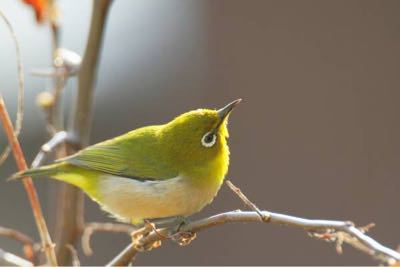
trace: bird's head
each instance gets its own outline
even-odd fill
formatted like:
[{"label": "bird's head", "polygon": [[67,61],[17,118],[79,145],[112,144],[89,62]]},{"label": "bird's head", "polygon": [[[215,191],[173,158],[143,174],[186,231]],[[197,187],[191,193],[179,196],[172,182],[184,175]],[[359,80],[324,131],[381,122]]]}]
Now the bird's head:
[{"label": "bird's head", "polygon": [[227,123],[229,115],[236,105],[241,102],[241,98],[228,104],[224,107],[218,110],[206,109],[199,109],[187,112],[179,116],[164,126],[163,132],[165,140],[168,145],[169,149],[175,160],[182,164],[186,164],[188,168],[195,168],[200,171],[203,168],[210,168],[210,164],[222,164],[227,166],[229,158],[229,150],[225,139],[229,136],[227,128]]}]

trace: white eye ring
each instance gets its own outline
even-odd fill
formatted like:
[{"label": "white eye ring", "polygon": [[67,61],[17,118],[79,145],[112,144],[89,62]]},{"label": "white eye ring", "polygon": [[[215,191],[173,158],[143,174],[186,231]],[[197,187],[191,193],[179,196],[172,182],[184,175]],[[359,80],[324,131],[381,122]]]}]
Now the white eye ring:
[{"label": "white eye ring", "polygon": [[[216,142],[216,134],[214,133],[208,132],[202,137],[201,142],[203,146],[208,148],[213,146]],[[212,134],[212,139],[210,140],[206,140],[208,139],[210,134]]]}]

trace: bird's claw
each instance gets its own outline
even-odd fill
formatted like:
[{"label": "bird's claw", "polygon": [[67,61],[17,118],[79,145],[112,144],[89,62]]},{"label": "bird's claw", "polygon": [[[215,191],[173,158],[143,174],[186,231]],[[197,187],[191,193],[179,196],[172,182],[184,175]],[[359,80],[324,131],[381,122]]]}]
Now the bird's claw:
[{"label": "bird's claw", "polygon": [[174,241],[181,246],[185,246],[191,243],[196,237],[196,233],[188,231],[182,231],[181,233],[181,228],[187,224],[188,224],[188,220],[184,217],[179,217],[177,221],[178,221],[178,225],[176,230],[172,232],[173,234],[166,236],[163,234],[158,232],[154,223],[150,223],[149,221],[145,221],[145,225],[141,228],[131,233],[132,243],[135,249],[140,252],[149,251],[160,246],[161,246],[161,240],[158,240],[152,243],[146,243],[146,237],[154,231],[161,239],[169,239]]},{"label": "bird's claw", "polygon": [[185,246],[190,244],[196,237],[196,233],[190,232],[178,232],[171,236],[171,240],[175,241],[177,243],[181,246]]},{"label": "bird's claw", "polygon": [[186,217],[180,216],[176,218],[177,227],[175,230],[171,236],[170,234],[170,239],[174,241],[180,245],[181,246],[185,246],[189,244],[190,244],[190,242],[196,238],[196,233],[195,233],[188,231],[181,231],[184,226],[188,224],[189,224],[189,220]]},{"label": "bird's claw", "polygon": [[152,223],[146,222],[144,226],[144,227],[141,228],[131,233],[132,243],[135,249],[141,252],[148,251],[149,251],[160,246],[162,241],[158,240],[150,244],[148,244],[144,242],[144,238],[148,236],[155,228],[155,225]]}]

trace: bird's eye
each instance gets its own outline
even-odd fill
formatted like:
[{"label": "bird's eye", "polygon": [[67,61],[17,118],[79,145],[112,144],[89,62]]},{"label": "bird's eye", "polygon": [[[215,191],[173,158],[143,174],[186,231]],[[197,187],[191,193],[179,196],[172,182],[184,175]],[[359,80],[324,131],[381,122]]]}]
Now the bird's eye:
[{"label": "bird's eye", "polygon": [[210,132],[208,132],[202,137],[201,142],[204,147],[212,147],[216,142],[216,138],[217,138],[215,134],[216,133]]}]

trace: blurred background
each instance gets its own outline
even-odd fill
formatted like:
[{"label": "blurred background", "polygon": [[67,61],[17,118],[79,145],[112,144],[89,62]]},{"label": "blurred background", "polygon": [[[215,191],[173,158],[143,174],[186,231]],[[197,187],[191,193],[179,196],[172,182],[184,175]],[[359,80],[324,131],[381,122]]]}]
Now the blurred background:
[{"label": "blurred background", "polygon": [[[398,228],[400,221],[398,189],[400,185],[400,104],[400,28],[400,1],[350,1],[186,0],[115,0],[109,13],[95,94],[94,117],[91,144],[144,125],[163,123],[186,111],[202,107],[217,108],[239,97],[244,99],[230,119],[231,164],[228,177],[246,193],[260,208],[312,218],[352,220],[361,226],[374,221],[378,225],[370,232],[374,238],[395,249],[400,243]],[[343,255],[337,255],[333,245],[311,239],[301,230],[278,226],[251,223],[226,225],[202,232],[190,246],[182,247],[165,241],[162,248],[138,256],[137,265],[369,265],[376,263],[367,256],[345,245]],[[35,104],[35,96],[52,85],[49,81],[29,75],[31,69],[51,65],[51,43],[49,27],[36,24],[31,8],[17,0],[1,0],[0,8],[12,22],[21,45],[26,81],[25,121],[20,139],[29,163],[47,137],[43,113]],[[37,238],[37,232],[25,193],[19,183],[7,183],[3,180],[17,169],[10,157],[0,169],[0,225],[21,230]],[[90,20],[91,1],[59,0],[61,14],[62,42],[64,47],[83,54]],[[5,24],[0,23],[0,90],[14,116],[16,108],[17,76],[14,46]],[[94,257],[79,256],[83,264],[105,264],[130,242],[125,234],[97,233],[93,238]],[[245,208],[225,185],[213,203],[195,217],[202,217],[229,210]],[[51,181],[37,180],[38,190],[47,216],[51,223],[50,208],[54,200]],[[86,200],[86,221],[113,221],[92,202]],[[64,107],[68,115],[76,88],[76,80],[67,84]],[[9,239],[0,238],[0,248],[20,254],[20,245]],[[0,132],[0,146],[5,147],[5,135]]]}]

